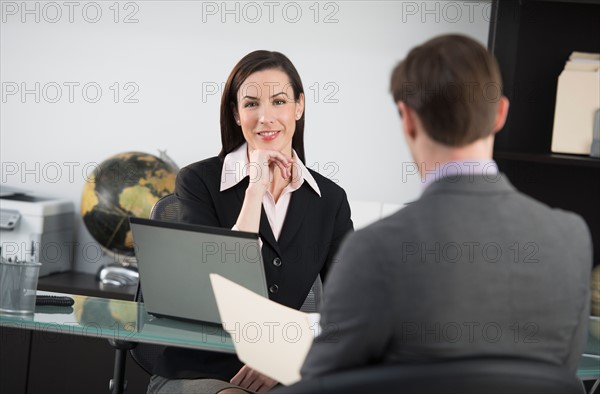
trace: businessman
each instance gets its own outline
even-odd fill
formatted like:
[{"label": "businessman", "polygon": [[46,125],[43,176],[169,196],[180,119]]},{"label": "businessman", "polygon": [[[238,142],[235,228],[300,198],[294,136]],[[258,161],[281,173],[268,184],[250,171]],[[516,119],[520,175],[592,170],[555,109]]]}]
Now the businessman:
[{"label": "businessman", "polygon": [[[325,289],[321,323],[324,331],[313,345],[302,369],[303,378],[311,378],[339,371],[373,364],[426,362],[468,357],[496,356],[521,357],[556,364],[575,373],[587,333],[592,246],[589,232],[583,220],[575,214],[551,208],[517,191],[492,160],[494,136],[504,125],[510,103],[501,93],[501,78],[496,60],[482,45],[465,36],[447,35],[435,38],[413,49],[394,70],[391,79],[391,91],[400,114],[403,132],[424,188],[421,197],[395,214],[349,236],[343,244]],[[403,165],[396,163],[398,171],[390,172],[388,182],[400,182]]]}]

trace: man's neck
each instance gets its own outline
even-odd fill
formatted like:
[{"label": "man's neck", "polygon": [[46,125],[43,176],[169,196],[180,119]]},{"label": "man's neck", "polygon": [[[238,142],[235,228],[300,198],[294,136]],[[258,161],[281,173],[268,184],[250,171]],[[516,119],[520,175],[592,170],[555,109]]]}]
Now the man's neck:
[{"label": "man's neck", "polygon": [[442,165],[449,162],[472,161],[483,161],[492,160],[493,150],[493,135],[486,138],[478,140],[462,147],[449,147],[433,141],[427,141],[427,146],[423,147],[421,155],[417,159],[419,168],[427,169]]}]

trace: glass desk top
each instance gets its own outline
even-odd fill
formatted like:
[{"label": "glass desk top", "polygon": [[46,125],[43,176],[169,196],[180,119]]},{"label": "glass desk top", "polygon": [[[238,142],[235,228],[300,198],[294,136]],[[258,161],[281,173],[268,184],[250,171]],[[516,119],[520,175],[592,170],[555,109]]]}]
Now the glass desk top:
[{"label": "glass desk top", "polygon": [[[582,356],[577,373],[579,377],[583,380],[600,379],[600,317],[590,316],[589,331],[587,343]],[[593,331],[596,335],[591,335]]]},{"label": "glass desk top", "polygon": [[[0,326],[85,336],[134,342],[173,346],[229,353],[235,353],[233,341],[230,335],[219,326],[164,318],[158,318],[148,314],[143,303],[85,296],[38,291],[38,294],[53,295],[66,295],[72,297],[76,303],[71,307],[47,306],[37,306],[33,315],[21,316],[0,314]],[[600,379],[600,339],[590,334],[577,373],[582,380]],[[600,318],[592,317],[590,323],[590,330],[596,330],[595,326],[600,326]]]},{"label": "glass desk top", "polygon": [[37,306],[33,315],[21,316],[4,314],[0,314],[0,326],[9,327],[110,339],[190,348],[230,353],[235,353],[234,346],[230,335],[218,325],[205,324],[175,320],[166,318],[158,318],[148,314],[143,303],[85,296],[37,291],[41,295],[64,295],[72,297],[75,302],[72,307],[54,306]]}]

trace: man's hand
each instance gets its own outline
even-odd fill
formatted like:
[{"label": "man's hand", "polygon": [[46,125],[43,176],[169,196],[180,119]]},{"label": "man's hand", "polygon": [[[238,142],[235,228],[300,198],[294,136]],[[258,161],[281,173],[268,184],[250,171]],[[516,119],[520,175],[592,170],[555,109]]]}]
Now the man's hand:
[{"label": "man's hand", "polygon": [[231,379],[230,383],[234,384],[252,391],[260,393],[266,392],[275,386],[278,382],[252,369],[245,364],[236,375]]}]

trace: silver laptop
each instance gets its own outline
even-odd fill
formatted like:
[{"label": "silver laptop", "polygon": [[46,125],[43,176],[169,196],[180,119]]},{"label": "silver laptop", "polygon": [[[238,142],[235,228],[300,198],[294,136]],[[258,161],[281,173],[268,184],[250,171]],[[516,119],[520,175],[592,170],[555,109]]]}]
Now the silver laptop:
[{"label": "silver laptop", "polygon": [[265,275],[258,234],[211,227],[171,222],[165,222],[131,217],[130,221],[141,284],[146,310],[153,315],[220,324],[221,322],[209,277],[209,273],[217,273],[263,296],[268,297]]}]

